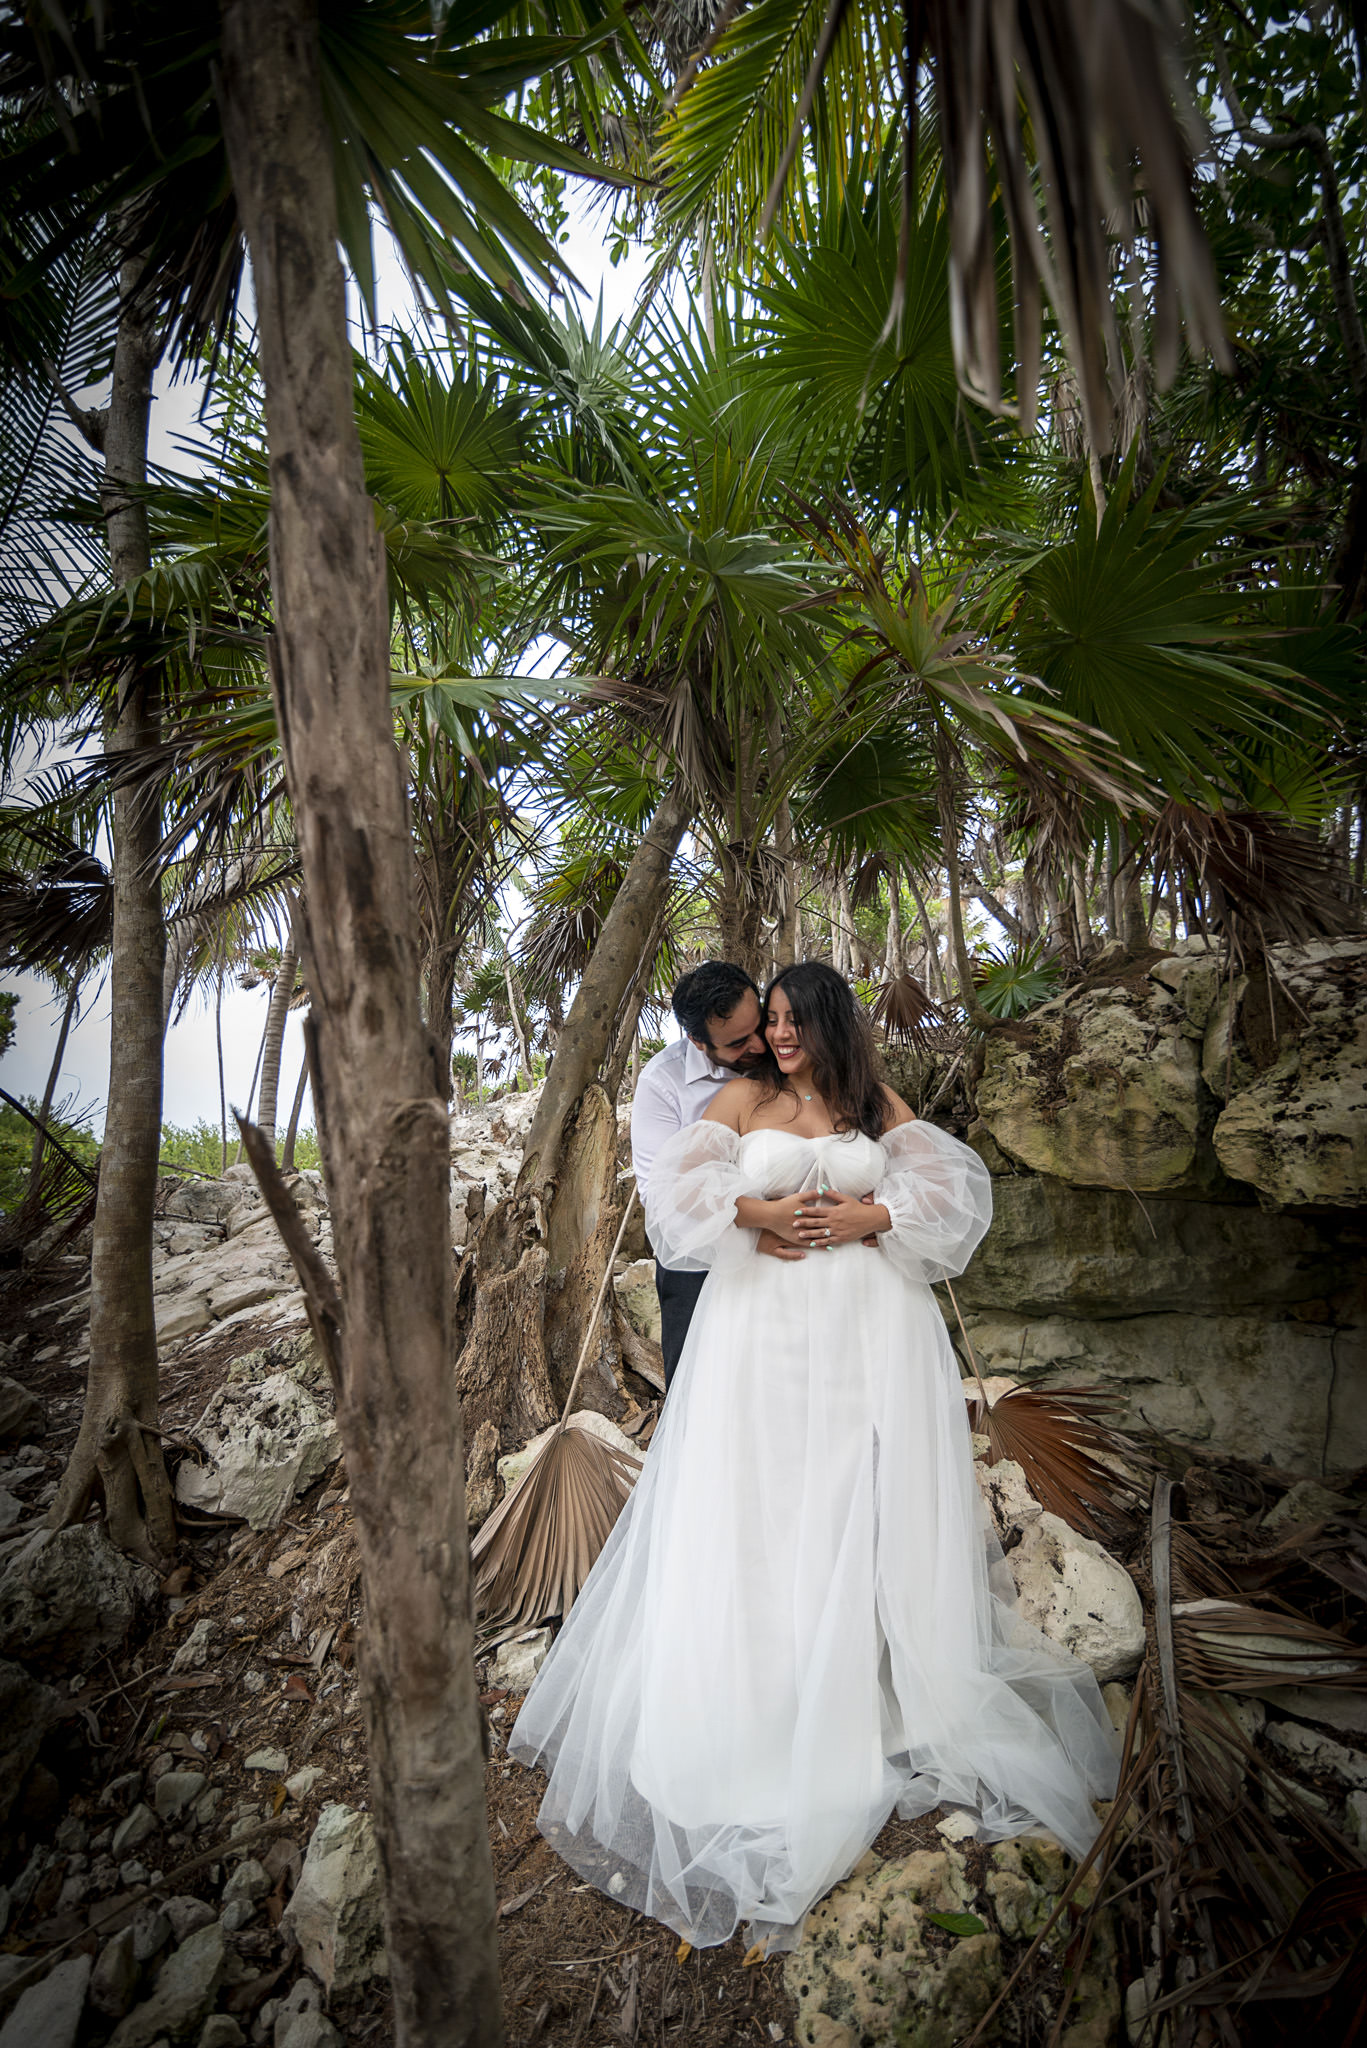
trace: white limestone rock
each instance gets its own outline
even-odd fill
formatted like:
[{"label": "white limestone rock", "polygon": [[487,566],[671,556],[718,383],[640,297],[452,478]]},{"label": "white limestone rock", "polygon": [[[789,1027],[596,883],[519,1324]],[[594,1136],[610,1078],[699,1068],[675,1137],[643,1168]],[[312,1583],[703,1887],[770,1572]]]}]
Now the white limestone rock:
[{"label": "white limestone rock", "polygon": [[1072,1529],[1057,1516],[1043,1509],[1030,1491],[1023,1469],[1013,1461],[1003,1460],[991,1467],[981,1460],[974,1464],[979,1487],[1007,1555],[1022,1618],[1069,1654],[1090,1665],[1100,1684],[1133,1676],[1146,1648],[1143,1609],[1138,1590],[1123,1567],[1098,1543]]},{"label": "white limestone rock", "polygon": [[91,1957],[82,1954],[60,1962],[39,1982],[25,1989],[0,2032],[0,2048],[74,2048],[92,1969]]},{"label": "white limestone rock", "polygon": [[1055,1515],[1043,1510],[1008,1556],[1022,1616],[1055,1643],[1090,1666],[1100,1682],[1130,1677],[1137,1671],[1145,1650],[1144,1616],[1139,1592],[1123,1567],[1096,1542],[1076,1532]]},{"label": "white limestone rock", "polygon": [[209,1463],[203,1467],[184,1461],[177,1470],[176,1495],[185,1504],[213,1512],[241,1516],[255,1530],[276,1527],[293,1497],[308,1488],[334,1461],[341,1451],[335,1422],[307,1387],[286,1371],[257,1382],[230,1382],[216,1391],[192,1433],[208,1454]]},{"label": "white limestone rock", "polygon": [[493,1664],[492,1675],[494,1685],[505,1688],[512,1694],[526,1693],[549,1651],[553,1633],[548,1627],[533,1631],[522,1637],[500,1645]]},{"label": "white limestone rock", "polygon": [[281,1927],[298,1941],[305,1966],[319,1979],[328,1995],[351,1989],[377,1975],[388,1976],[388,1964],[383,1945],[381,1880],[372,1816],[333,1802],[323,1808],[308,1845],[299,1881],[282,1918]]}]

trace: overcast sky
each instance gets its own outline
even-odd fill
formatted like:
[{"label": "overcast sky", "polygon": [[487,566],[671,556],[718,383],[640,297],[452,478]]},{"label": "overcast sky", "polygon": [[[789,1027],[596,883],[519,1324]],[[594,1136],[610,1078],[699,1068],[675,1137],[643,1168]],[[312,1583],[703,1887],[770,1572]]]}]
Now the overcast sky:
[{"label": "overcast sky", "polygon": [[[219,1120],[219,1098],[213,991],[192,995],[185,1016],[171,1027],[165,1043],[164,1121],[180,1125]],[[0,1085],[15,1096],[41,1098],[56,1042],[62,1005],[35,976],[0,976],[0,987],[19,992],[16,1041],[0,1061]],[[584,312],[590,317],[599,290],[603,295],[605,328],[629,314],[646,275],[646,252],[636,251],[615,269],[607,264],[598,216],[582,203],[574,207],[565,254],[575,275],[590,293]],[[109,1062],[110,1005],[107,981],[87,997],[85,1012],[70,1032],[57,1093],[74,1109],[89,1111],[94,1128],[102,1131]],[[248,992],[230,984],[225,987],[222,1016],[225,1082],[229,1104],[246,1105],[265,1019],[268,991],[264,986]],[[201,434],[196,418],[199,395],[196,388],[158,376],[153,413],[151,452],[154,460],[173,466],[184,462],[176,443]],[[292,1015],[287,1025],[280,1084],[280,1121],[285,1121],[303,1058],[301,1018]],[[306,1103],[304,1124],[313,1121]]]}]

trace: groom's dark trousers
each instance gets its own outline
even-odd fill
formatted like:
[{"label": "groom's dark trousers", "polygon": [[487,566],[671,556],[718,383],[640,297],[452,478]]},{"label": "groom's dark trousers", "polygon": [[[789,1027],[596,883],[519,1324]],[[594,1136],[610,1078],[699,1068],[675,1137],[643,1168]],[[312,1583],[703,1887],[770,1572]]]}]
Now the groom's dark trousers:
[{"label": "groom's dark trousers", "polygon": [[681,1355],[694,1311],[706,1276],[705,1272],[677,1272],[666,1269],[656,1260],[656,1283],[661,1312],[661,1344],[666,1387],[668,1391]]}]

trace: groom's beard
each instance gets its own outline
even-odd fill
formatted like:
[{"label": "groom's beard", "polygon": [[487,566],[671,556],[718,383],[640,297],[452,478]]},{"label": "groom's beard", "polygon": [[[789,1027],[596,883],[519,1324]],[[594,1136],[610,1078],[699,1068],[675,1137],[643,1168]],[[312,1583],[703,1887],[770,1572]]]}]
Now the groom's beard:
[{"label": "groom's beard", "polygon": [[713,1053],[714,1064],[733,1074],[743,1077],[756,1071],[764,1062],[766,1055],[762,1053],[736,1060],[726,1060]]}]

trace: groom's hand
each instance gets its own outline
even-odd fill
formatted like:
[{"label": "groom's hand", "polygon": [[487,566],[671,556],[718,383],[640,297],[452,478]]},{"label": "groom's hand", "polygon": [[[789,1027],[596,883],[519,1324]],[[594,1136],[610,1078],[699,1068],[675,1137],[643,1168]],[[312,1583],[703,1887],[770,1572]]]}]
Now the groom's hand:
[{"label": "groom's hand", "polygon": [[[868,1235],[861,1239],[861,1243],[864,1247],[878,1249],[877,1235]],[[864,1205],[874,1205],[874,1194],[870,1191],[860,1198]]]},{"label": "groom's hand", "polygon": [[759,1234],[756,1249],[760,1253],[786,1261],[800,1261],[806,1257],[806,1252],[796,1245],[787,1243],[771,1230],[763,1229]]}]

